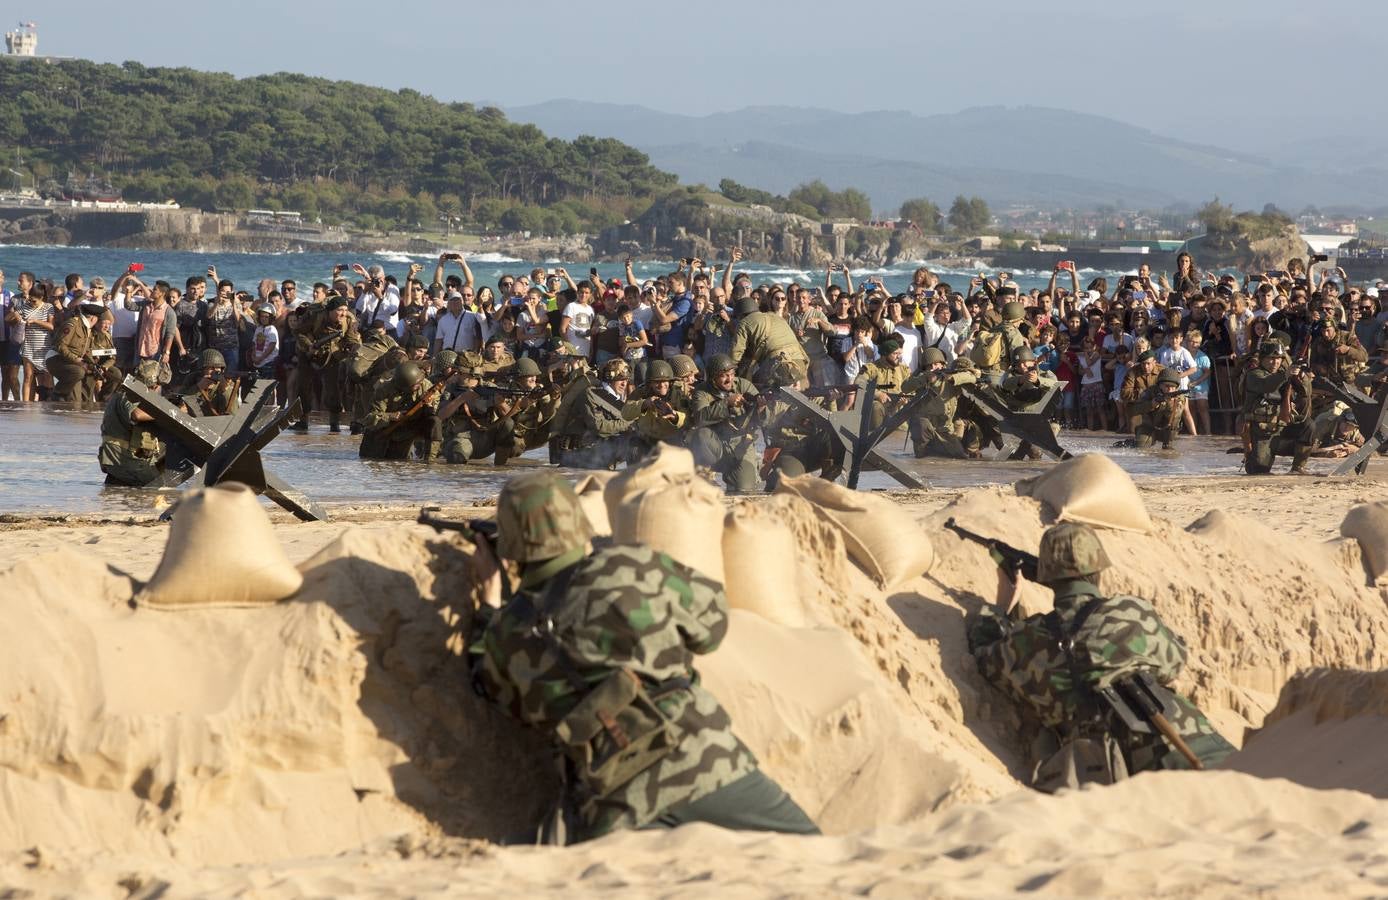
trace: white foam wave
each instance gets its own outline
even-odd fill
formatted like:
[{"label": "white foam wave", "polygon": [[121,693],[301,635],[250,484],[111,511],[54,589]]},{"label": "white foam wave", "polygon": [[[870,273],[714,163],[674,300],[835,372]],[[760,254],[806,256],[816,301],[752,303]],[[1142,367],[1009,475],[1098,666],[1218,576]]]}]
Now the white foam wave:
[{"label": "white foam wave", "polygon": [[481,254],[465,256],[469,263],[480,263],[487,264],[504,263],[525,262],[522,259],[508,256],[495,252],[490,252]]},{"label": "white foam wave", "polygon": [[396,263],[411,263],[415,260],[407,254],[403,253],[387,251],[380,251],[373,254],[376,258],[384,261]]}]

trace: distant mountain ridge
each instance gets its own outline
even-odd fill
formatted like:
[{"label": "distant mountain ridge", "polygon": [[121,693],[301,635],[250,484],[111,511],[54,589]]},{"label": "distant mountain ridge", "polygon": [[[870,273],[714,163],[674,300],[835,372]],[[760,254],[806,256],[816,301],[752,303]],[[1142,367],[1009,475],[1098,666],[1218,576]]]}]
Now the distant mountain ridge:
[{"label": "distant mountain ridge", "polygon": [[559,100],[506,110],[512,120],[534,124],[556,137],[570,139],[582,134],[616,138],[647,153],[654,165],[677,174],[683,181],[715,184],[724,177],[778,193],[817,177],[837,188],[855,186],[867,191],[879,211],[893,211],[904,199],[923,195],[945,204],[957,193],[978,194],[995,206],[1018,204],[1057,206],[1112,204],[1162,206],[1174,203],[1198,204],[1215,196],[1245,208],[1272,202],[1292,210],[1308,205],[1356,205],[1367,208],[1388,205],[1388,165],[1367,153],[1348,158],[1361,165],[1341,168],[1320,168],[1162,136],[1154,130],[1094,115],[1043,107],[974,107],[956,113],[922,116],[900,111],[842,113],[824,109],[763,106],[697,117],[626,105]]}]

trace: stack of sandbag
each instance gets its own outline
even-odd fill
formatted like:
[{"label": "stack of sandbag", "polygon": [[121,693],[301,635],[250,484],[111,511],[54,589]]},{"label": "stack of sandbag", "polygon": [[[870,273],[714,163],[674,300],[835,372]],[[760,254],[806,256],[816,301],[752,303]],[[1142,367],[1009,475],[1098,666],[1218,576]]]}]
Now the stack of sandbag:
[{"label": "stack of sandbag", "polygon": [[255,492],[243,484],[231,482],[190,492],[172,508],[172,523],[164,554],[150,583],[134,598],[138,604],[155,608],[172,609],[199,607],[246,607],[273,604],[296,593],[302,584],[302,575],[288,559]]},{"label": "stack of sandbag", "polygon": [[749,611],[777,624],[798,628],[806,625],[806,614],[798,581],[801,573],[811,571],[809,565],[800,565],[795,537],[785,517],[777,514],[777,501],[804,502],[792,496],[772,497],[768,502],[743,502],[734,507],[725,518],[722,539],[725,590],[730,607]]},{"label": "stack of sandbag", "polygon": [[724,580],[722,533],[725,510],[722,491],[697,475],[692,453],[686,449],[662,443],[641,462],[615,475],[605,485],[604,494],[613,540],[618,543],[641,543],[663,552],[678,561],[719,582]]},{"label": "stack of sandbag", "polygon": [[886,498],[849,489],[814,475],[779,479],[776,492],[796,495],[809,502],[842,532],[850,558],[883,590],[891,590],[927,572],[935,560],[933,548],[921,525],[897,504]]},{"label": "stack of sandbag", "polygon": [[1388,502],[1379,501],[1356,506],[1351,509],[1340,526],[1340,533],[1343,537],[1353,539],[1358,542],[1370,582],[1374,584],[1381,584],[1388,575]]},{"label": "stack of sandbag", "polygon": [[1108,457],[1098,454],[1085,454],[1056,465],[1043,474],[1017,482],[1015,488],[1018,495],[1035,499],[1045,505],[1056,520],[1138,533],[1150,533],[1153,525],[1135,485],[1129,475]]},{"label": "stack of sandbag", "polygon": [[617,473],[609,471],[601,471],[587,474],[580,478],[575,485],[575,493],[595,536],[602,537],[611,536],[612,530],[605,498],[605,489],[607,484]]}]

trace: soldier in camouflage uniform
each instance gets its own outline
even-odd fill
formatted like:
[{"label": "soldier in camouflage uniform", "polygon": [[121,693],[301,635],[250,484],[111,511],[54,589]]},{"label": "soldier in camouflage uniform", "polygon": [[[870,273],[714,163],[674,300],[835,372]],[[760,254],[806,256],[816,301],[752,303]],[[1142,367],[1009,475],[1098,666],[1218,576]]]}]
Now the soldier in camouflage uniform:
[{"label": "soldier in camouflage uniform", "polygon": [[565,760],[569,842],[591,839],[617,829],[673,827],[700,820],[727,828],[816,834],[817,828],[785,792],[759,770],[754,756],[734,734],[728,713],[700,683],[692,658],[716,650],[728,628],[728,605],[721,584],[647,546],[597,541],[591,548],[592,530],[569,483],[553,473],[537,472],[513,477],[502,489],[497,506],[498,538],[495,554],[520,565],[518,592],[502,606],[500,577],[486,541],[478,540],[479,575],[484,588],[470,642],[475,686],[508,714],[552,737]]},{"label": "soldier in camouflage uniform", "polygon": [[[923,391],[930,395],[923,403],[909,425],[914,454],[918,459],[930,456],[959,459],[967,458],[971,455],[964,442],[966,422],[957,416],[962,385],[977,383],[978,377],[974,364],[965,357],[958,358],[952,371],[948,369],[944,352],[934,346],[921,351],[922,371],[902,384],[902,393],[910,396]],[[976,436],[973,456],[978,453]]]},{"label": "soldier in camouflage uniform", "polygon": [[[1187,659],[1186,643],[1166,626],[1148,601],[1132,596],[1105,597],[1097,585],[1098,574],[1111,565],[1094,529],[1082,524],[1061,523],[1044,534],[1038,555],[1037,579],[1055,592],[1054,611],[1017,620],[988,609],[967,621],[968,643],[985,678],[1036,715],[1047,732],[1038,748],[1032,786],[1047,792],[1092,780],[1106,783],[1145,770],[1190,768],[1186,758],[1160,734],[1131,731],[1097,692],[1134,673],[1150,673],[1164,690],[1179,674]],[[1205,767],[1219,762],[1234,749],[1187,698],[1170,691],[1178,712],[1168,717],[1177,732]]]},{"label": "soldier in camouflage uniform", "polygon": [[1170,449],[1184,419],[1185,407],[1185,397],[1180,388],[1180,375],[1172,368],[1163,368],[1159,374],[1156,383],[1142,392],[1129,409],[1138,416],[1135,432],[1134,446],[1145,449],[1160,441],[1162,449]]},{"label": "soldier in camouflage uniform", "polygon": [[755,436],[766,415],[765,400],[750,381],[736,376],[735,365],[730,357],[717,353],[708,363],[708,379],[695,396],[690,421],[692,432],[689,445],[697,463],[722,474],[728,492],[749,492],[758,489],[759,469],[755,449]]},{"label": "soldier in camouflage uniform", "polygon": [[1281,343],[1266,340],[1259,348],[1257,364],[1244,373],[1242,389],[1245,430],[1245,469],[1247,474],[1268,474],[1277,455],[1292,455],[1291,474],[1305,474],[1314,436],[1311,418],[1312,375],[1299,367],[1290,369]]},{"label": "soldier in camouflage uniform", "polygon": [[[159,477],[167,448],[156,432],[146,426],[154,421],[153,417],[139,408],[138,401],[118,388],[107,400],[100,428],[102,440],[98,453],[98,462],[108,484],[142,487]],[[160,366],[156,360],[144,360],[135,367],[134,376],[152,390],[159,388]]]}]

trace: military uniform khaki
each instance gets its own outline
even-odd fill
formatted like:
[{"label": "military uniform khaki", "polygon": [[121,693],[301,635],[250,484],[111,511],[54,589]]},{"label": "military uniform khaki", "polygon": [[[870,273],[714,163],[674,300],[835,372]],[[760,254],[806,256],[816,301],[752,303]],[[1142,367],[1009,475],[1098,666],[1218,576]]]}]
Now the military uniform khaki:
[{"label": "military uniform khaki", "polygon": [[[106,401],[124,378],[121,370],[117,368],[115,356],[92,356],[93,365],[88,369],[83,381],[83,400],[87,402]],[[116,349],[111,335],[98,326],[92,332],[92,351],[107,351]]]},{"label": "military uniform khaki", "polygon": [[52,398],[60,401],[79,402],[83,399],[83,385],[92,361],[93,335],[82,312],[78,309],[62,324],[55,347],[56,353],[47,360],[46,369],[56,379]]},{"label": "military uniform khaki", "polygon": [[197,417],[210,417],[231,415],[239,407],[239,380],[223,378],[215,382],[205,389],[198,389],[197,382],[201,379],[195,371],[193,384],[181,395],[190,415]]},{"label": "military uniform khaki", "polygon": [[988,324],[993,320],[988,316],[984,316],[984,325],[973,339],[972,360],[977,366],[982,377],[989,382],[996,383],[1001,380],[1018,349],[1029,348],[1029,343],[1018,327],[1024,316],[1024,308],[1018,301],[1011,301],[1004,304],[1002,320],[996,324]]},{"label": "military uniform khaki", "polygon": [[734,331],[732,348],[730,354],[740,375],[749,376],[758,384],[764,385],[768,383],[771,368],[780,361],[792,365],[800,379],[806,377],[809,369],[809,358],[796,335],[785,319],[774,313],[754,312],[741,318]]},{"label": "military uniform khaki", "polygon": [[596,374],[585,370],[576,370],[561,391],[558,407],[550,423],[550,461],[555,464],[560,462],[563,452],[576,446],[583,432],[583,423],[574,414],[580,402],[585,398],[587,391],[598,384]]},{"label": "military uniform khaki", "polygon": [[[1310,456],[1314,436],[1311,421],[1312,377],[1308,372],[1293,378],[1286,368],[1285,358],[1275,346],[1261,356],[1257,364],[1245,372],[1242,385],[1244,423],[1247,429],[1245,463],[1245,471],[1249,474],[1265,474],[1270,472],[1276,456],[1289,454],[1292,458],[1291,472],[1303,472]],[[1290,403],[1284,404],[1284,395],[1290,391]],[[1283,417],[1284,407],[1290,415],[1286,421]]]},{"label": "military uniform khaki", "polygon": [[[911,421],[910,430],[914,454],[918,458],[929,456],[951,458],[965,458],[971,455],[964,441],[970,425],[958,417],[959,406],[963,385],[977,383],[978,377],[971,361],[960,357],[953,371],[922,372],[907,380],[902,387],[902,393],[913,396],[919,392],[925,392],[930,396],[919,407],[920,412]],[[978,451],[977,426],[973,426],[973,451]]]},{"label": "military uniform khaki", "polygon": [[1137,448],[1148,448],[1159,441],[1166,450],[1170,448],[1184,420],[1185,396],[1174,392],[1179,385],[1179,378],[1169,368],[1159,375],[1158,382],[1145,390],[1131,408],[1139,419],[1134,431]]},{"label": "military uniform khaki", "polygon": [[328,319],[323,320],[321,328],[312,334],[309,358],[320,380],[322,402],[329,414],[330,426],[339,424],[346,393],[347,360],[353,356],[361,340],[353,322],[349,317],[343,327],[337,327]]},{"label": "military uniform khaki", "polygon": [[623,412],[624,400],[611,392],[600,382],[585,392],[575,405],[572,422],[581,427],[581,431],[564,452],[562,458],[562,464],[579,468],[609,468],[620,462],[629,462],[639,458],[645,450],[634,429],[635,423],[625,418]]},{"label": "military uniform khaki", "polygon": [[1129,368],[1120,391],[1120,400],[1129,412],[1130,425],[1135,434],[1143,424],[1143,414],[1134,408],[1146,392],[1155,386],[1160,375],[1160,368],[1150,373],[1143,371],[1142,364],[1135,364]]},{"label": "military uniform khaki", "polygon": [[[694,399],[689,423],[692,430],[689,444],[697,463],[722,474],[728,490],[746,492],[758,489],[759,470],[754,439],[761,419],[756,404],[757,388],[749,381],[740,377],[735,379],[731,391],[722,391],[710,381],[702,385]],[[730,399],[736,395],[741,395],[745,402],[740,406],[735,406]]]},{"label": "military uniform khaki", "polygon": [[350,350],[350,357],[346,363],[346,380],[353,392],[353,398],[351,422],[359,427],[368,413],[377,382],[383,377],[389,377],[395,367],[404,357],[404,352],[389,332],[379,329],[369,329],[358,344]]},{"label": "military uniform khaki", "polygon": [[968,643],[984,676],[1010,697],[1031,711],[1045,730],[1037,742],[1033,787],[1050,791],[1091,780],[1105,783],[1145,770],[1190,768],[1183,754],[1155,729],[1148,733],[1129,729],[1097,692],[1135,673],[1151,674],[1174,701],[1177,713],[1167,719],[1204,766],[1215,764],[1234,750],[1190,701],[1166,687],[1178,676],[1189,654],[1183,639],[1168,629],[1149,602],[1134,596],[1105,597],[1096,584],[1096,575],[1110,564],[1092,528],[1062,523],[1045,533],[1039,554],[1038,579],[1055,591],[1054,611],[1017,620],[989,609],[967,622]]},{"label": "military uniform khaki", "polygon": [[[1059,384],[1053,373],[1043,370],[1036,370],[1034,379],[1014,371],[1008,374],[996,389],[996,393],[1011,410],[1023,410],[1042,400],[1050,388]],[[1042,453],[1027,441],[1022,441],[1016,450],[1009,458],[1014,459],[1028,458],[1039,459]],[[1051,423],[1052,432],[1058,432],[1058,425]]]},{"label": "military uniform khaki", "polygon": [[673,389],[664,396],[653,394],[651,384],[646,384],[634,391],[622,408],[623,417],[634,423],[637,434],[650,446],[661,441],[679,443],[688,417],[688,413],[676,407]]},{"label": "military uniform khaki", "polygon": [[1367,369],[1368,353],[1351,331],[1338,331],[1328,338],[1321,332],[1311,343],[1309,354],[1309,367],[1313,373],[1338,384],[1353,386],[1357,375]]},{"label": "military uniform khaki", "polygon": [[860,398],[867,396],[863,390],[870,381],[877,381],[874,396],[874,409],[872,415],[872,427],[879,427],[885,419],[891,409],[903,399],[905,383],[911,378],[910,368],[902,364],[896,364],[880,359],[863,367],[855,380]]},{"label": "military uniform khaki", "polygon": [[363,434],[359,454],[363,458],[404,460],[409,458],[410,451],[417,440],[428,441],[427,458],[437,457],[442,443],[442,429],[436,415],[437,397],[412,418],[399,421],[398,427],[391,428],[398,421],[391,416],[406,413],[434,387],[427,378],[421,378],[413,388],[403,388],[395,378],[378,386],[367,415],[363,421]]},{"label": "military uniform khaki", "polygon": [[443,424],[443,452],[445,460],[452,464],[464,464],[470,461],[484,459],[497,452],[497,437],[496,418],[493,400],[476,393],[464,391],[471,395],[464,397],[462,405]]},{"label": "military uniform khaki", "polygon": [[139,403],[118,389],[107,401],[101,425],[102,440],[98,453],[98,461],[107,483],[143,487],[160,476],[159,465],[165,454],[165,445],[152,430],[143,427],[131,418]]},{"label": "military uniform khaki", "polygon": [[721,584],[646,546],[601,544],[587,550],[592,533],[569,483],[547,472],[513,477],[498,497],[498,556],[522,564],[518,593],[497,610],[480,605],[470,644],[475,684],[508,714],[552,737],[566,759],[566,794],[575,838],[582,841],[622,828],[669,827],[693,820],[729,827],[817,834],[815,826],[782,790],[758,771],[755,757],[735,735],[727,711],[699,682],[693,657],[716,650],[728,628],[728,603]]}]

